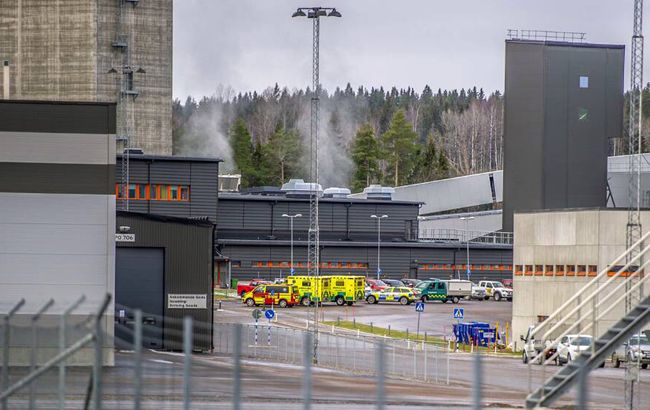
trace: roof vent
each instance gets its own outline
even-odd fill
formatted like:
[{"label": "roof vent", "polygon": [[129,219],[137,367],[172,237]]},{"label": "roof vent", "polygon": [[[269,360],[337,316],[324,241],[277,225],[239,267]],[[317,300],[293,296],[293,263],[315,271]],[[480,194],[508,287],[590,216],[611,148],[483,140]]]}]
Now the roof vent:
[{"label": "roof vent", "polygon": [[351,193],[350,189],[347,188],[332,187],[325,189],[323,192],[323,197],[326,198],[347,198]]},{"label": "roof vent", "polygon": [[286,183],[282,185],[281,190],[285,192],[287,197],[309,197],[314,190],[320,196],[322,196],[323,192],[321,184],[311,183],[307,183],[300,179],[292,179]]},{"label": "roof vent", "polygon": [[363,192],[367,199],[382,200],[392,200],[392,196],[396,190],[392,187],[383,187],[380,185],[371,185],[365,188]]}]

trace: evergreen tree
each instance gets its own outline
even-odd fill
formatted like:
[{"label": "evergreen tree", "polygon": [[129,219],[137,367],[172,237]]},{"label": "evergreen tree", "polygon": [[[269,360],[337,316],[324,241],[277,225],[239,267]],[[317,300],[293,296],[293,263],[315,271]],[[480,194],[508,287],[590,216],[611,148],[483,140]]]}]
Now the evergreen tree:
[{"label": "evergreen tree", "polygon": [[239,118],[232,126],[230,134],[230,143],[233,153],[233,158],[237,172],[239,172],[242,176],[242,187],[250,187],[255,177],[256,171],[253,165],[253,146],[250,134],[243,119]]},{"label": "evergreen tree", "polygon": [[354,171],[352,181],[352,188],[353,192],[359,192],[372,183],[378,181],[379,165],[379,145],[374,133],[373,127],[369,124],[364,124],[357,132],[352,147],[352,158],[354,165]]},{"label": "evergreen tree", "polygon": [[302,154],[301,146],[298,134],[295,130],[287,131],[279,125],[265,146],[264,153],[265,158],[263,158],[264,165],[269,168],[270,172],[269,178],[272,185],[280,185],[286,182],[289,178],[299,176],[300,172],[300,158]]},{"label": "evergreen tree", "polygon": [[400,109],[393,115],[389,128],[382,137],[383,149],[387,163],[385,183],[397,186],[405,184],[414,167],[413,160],[414,155],[417,151],[417,135],[413,130],[411,126],[406,119],[404,110]]}]

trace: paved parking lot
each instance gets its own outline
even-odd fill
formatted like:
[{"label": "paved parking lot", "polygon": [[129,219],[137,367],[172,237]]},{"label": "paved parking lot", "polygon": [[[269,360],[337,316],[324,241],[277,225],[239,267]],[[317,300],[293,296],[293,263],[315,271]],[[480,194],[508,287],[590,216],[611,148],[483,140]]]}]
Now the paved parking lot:
[{"label": "paved parking lot", "polygon": [[[491,301],[463,301],[458,304],[435,302],[427,303],[420,319],[420,331],[433,336],[451,336],[451,326],[455,321],[452,316],[454,307],[464,307],[465,320],[487,322],[493,325],[498,321],[500,326],[504,326],[506,322],[510,322],[512,315],[512,302],[501,301],[497,302]],[[334,321],[338,319],[350,321],[354,320],[358,322],[386,328],[390,325],[391,329],[415,332],[417,325],[417,315],[414,304],[404,306],[393,303],[383,303],[372,305],[362,302],[351,306],[339,307],[332,304],[324,305],[320,309],[322,317],[326,321]],[[252,309],[235,302],[222,302],[223,311],[215,313],[215,323],[248,323],[253,320],[250,314]],[[299,326],[305,326],[305,322],[311,315],[311,308],[295,307],[284,309],[276,309],[279,319],[284,322]]]}]

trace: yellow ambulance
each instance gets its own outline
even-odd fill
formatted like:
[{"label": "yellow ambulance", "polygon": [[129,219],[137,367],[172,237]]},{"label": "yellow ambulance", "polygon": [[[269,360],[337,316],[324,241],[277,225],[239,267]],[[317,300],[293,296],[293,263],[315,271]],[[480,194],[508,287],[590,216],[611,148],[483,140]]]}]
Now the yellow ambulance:
[{"label": "yellow ambulance", "polygon": [[321,276],[317,277],[305,276],[287,276],[287,284],[293,286],[299,294],[299,300],[301,305],[308,306],[314,303],[333,302],[340,306],[347,304],[351,305],[355,302],[364,298],[365,280],[364,276]]}]

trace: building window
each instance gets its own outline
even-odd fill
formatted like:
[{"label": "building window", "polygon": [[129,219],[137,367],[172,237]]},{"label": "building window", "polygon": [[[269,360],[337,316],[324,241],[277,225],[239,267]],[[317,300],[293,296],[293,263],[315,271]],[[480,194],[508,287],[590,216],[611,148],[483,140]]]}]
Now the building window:
[{"label": "building window", "polygon": [[[129,184],[128,193],[128,198],[131,200],[153,200],[187,202],[190,200],[190,189],[188,186],[170,185]],[[115,194],[117,199],[124,199],[122,185],[116,182],[115,187]]]}]

